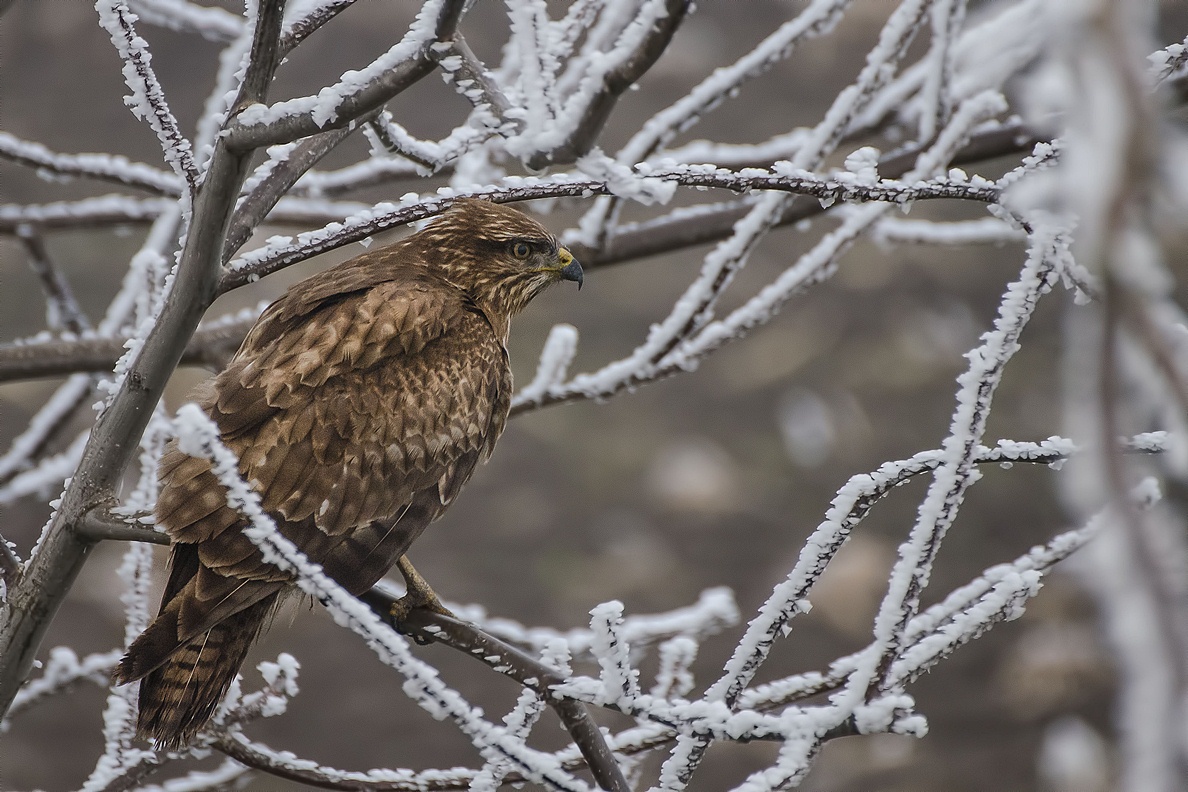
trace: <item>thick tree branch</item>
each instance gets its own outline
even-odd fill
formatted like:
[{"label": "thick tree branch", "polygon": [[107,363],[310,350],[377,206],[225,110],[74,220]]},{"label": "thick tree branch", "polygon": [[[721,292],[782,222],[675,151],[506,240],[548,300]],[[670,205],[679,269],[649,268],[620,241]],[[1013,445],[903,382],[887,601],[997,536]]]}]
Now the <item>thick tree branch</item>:
[{"label": "thick tree branch", "polygon": [[[0,631],[0,711],[6,711],[30,667],[47,628],[94,543],[76,533],[87,512],[110,501],[169,377],[207,306],[216,297],[220,254],[234,200],[245,178],[251,152],[233,153],[221,138],[215,145],[208,169],[193,201],[193,222],[180,258],[174,282],[157,322],[127,371],[109,407],[100,415],[90,436],[78,468],[45,535],[22,580],[10,596],[10,615]],[[275,51],[285,0],[261,0],[251,49],[256,56],[248,63],[240,102],[262,101],[275,63]]]},{"label": "thick tree branch", "polygon": [[[248,114],[243,114],[229,123],[223,139],[231,151],[241,151],[292,141],[324,131],[351,126],[362,116],[381,107],[386,102],[434,70],[436,64],[430,56],[432,46],[439,40],[432,35],[421,35],[417,29],[423,22],[420,17],[404,41],[415,44],[415,50],[397,63],[384,69],[362,87],[343,92],[329,91],[338,98],[331,107],[316,106],[312,109],[281,113],[274,118],[271,108],[259,108],[263,113],[251,113],[251,123],[247,123]],[[464,0],[440,0],[432,32],[451,36],[465,5]],[[301,100],[290,100],[285,106],[302,107]],[[258,118],[270,119],[259,123]]]}]

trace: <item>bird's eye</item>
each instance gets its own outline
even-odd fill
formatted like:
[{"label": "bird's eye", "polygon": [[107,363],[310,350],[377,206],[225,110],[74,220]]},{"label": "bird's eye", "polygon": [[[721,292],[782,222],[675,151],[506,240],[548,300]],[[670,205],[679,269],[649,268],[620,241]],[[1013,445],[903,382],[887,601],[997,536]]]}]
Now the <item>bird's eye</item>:
[{"label": "bird's eye", "polygon": [[511,251],[514,257],[518,259],[527,259],[531,253],[531,248],[528,243],[521,241],[512,244]]}]

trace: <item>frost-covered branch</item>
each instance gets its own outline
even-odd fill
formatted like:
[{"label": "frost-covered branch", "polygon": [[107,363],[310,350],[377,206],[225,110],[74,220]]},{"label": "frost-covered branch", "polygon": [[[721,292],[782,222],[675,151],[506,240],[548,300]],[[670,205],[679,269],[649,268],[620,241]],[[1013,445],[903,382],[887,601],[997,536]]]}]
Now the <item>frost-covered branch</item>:
[{"label": "frost-covered branch", "polygon": [[351,125],[360,117],[372,111],[431,72],[435,65],[430,56],[430,49],[435,42],[449,37],[463,7],[462,0],[430,0],[423,7],[404,39],[362,70],[345,74],[337,84],[325,88],[316,95],[287,100],[270,107],[257,104],[241,111],[229,125],[225,133],[226,144],[235,152],[293,141],[319,132]]},{"label": "frost-covered branch", "polygon": [[106,154],[65,154],[54,152],[38,142],[23,140],[7,132],[0,132],[0,157],[60,177],[87,178],[116,183],[165,195],[178,196],[181,191],[181,180],[175,175],[143,163],[133,162],[122,156]]}]

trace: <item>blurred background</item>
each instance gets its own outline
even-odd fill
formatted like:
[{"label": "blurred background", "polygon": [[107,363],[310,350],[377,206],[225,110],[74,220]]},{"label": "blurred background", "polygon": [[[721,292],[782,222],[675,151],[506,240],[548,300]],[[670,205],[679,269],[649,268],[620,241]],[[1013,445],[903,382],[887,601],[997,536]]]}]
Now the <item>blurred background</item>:
[{"label": "blurred background", "polygon": [[[637,615],[689,605],[703,589],[726,585],[734,591],[744,622],[703,644],[696,668],[700,685],[711,683],[755,610],[794,564],[803,541],[848,477],[940,445],[950,420],[955,378],[1023,261],[1022,247],[879,247],[864,241],[847,254],[836,277],[791,301],[775,321],[713,355],[699,369],[609,400],[553,407],[513,420],[490,464],[480,469],[450,512],[420,539],[410,556],[439,594],[524,623],[565,629],[586,624],[591,607],[616,598]],[[828,742],[804,790],[1060,790],[1038,772],[1038,755],[1071,733],[1080,747],[1110,739],[1112,670],[1089,603],[1072,578],[1055,573],[1025,615],[967,646],[910,689],[931,728],[925,740],[883,735]],[[475,766],[481,762],[465,737],[408,702],[395,678],[356,637],[333,626],[321,608],[299,607],[281,617],[253,652],[245,669],[284,650],[299,658],[301,691],[287,715],[255,723],[248,733],[276,748],[341,768]],[[122,106],[121,64],[86,1],[18,0],[0,20],[0,129],[64,152],[105,151],[156,164],[161,155],[154,135]],[[589,271],[584,290],[557,289],[536,302],[515,324],[510,349],[519,383],[530,381],[547,330],[556,322],[573,323],[582,338],[573,371],[590,370],[629,352],[696,274],[704,248]],[[813,609],[776,648],[757,681],[817,668],[864,645],[897,546],[911,526],[925,480],[897,490],[868,517],[812,593]],[[816,120],[858,70],[893,4],[860,0],[835,33],[808,45],[704,119],[685,138],[754,143]],[[942,550],[925,603],[1068,527],[1054,497],[1055,470],[1020,466],[985,469]],[[788,1],[699,4],[660,61],[614,111],[600,144],[614,152],[649,115],[680,97],[714,68],[733,61],[804,5]],[[104,690],[87,684],[19,717],[0,739],[0,788],[67,790],[82,783],[100,753]],[[1059,328],[1071,297],[1059,289],[1043,301],[998,394],[987,439],[1037,440],[1059,433]],[[364,65],[402,35],[418,3],[362,0],[296,50],[280,70],[272,100],[311,93],[346,70]],[[111,541],[97,548],[51,628],[42,650],[65,643],[81,654],[118,646],[123,628],[116,568],[124,548]],[[93,318],[102,314],[145,230],[51,233],[47,245]],[[200,38],[142,25],[172,109],[189,133],[210,87],[217,46]],[[45,328],[40,291],[18,243],[0,236],[0,340],[9,341]],[[497,718],[513,704],[517,686],[448,649],[431,646],[414,650],[440,668],[444,679]],[[735,283],[725,309],[741,303],[811,246],[831,220],[772,233]],[[431,76],[388,105],[415,135],[437,139],[465,117],[466,105]],[[46,202],[109,193],[106,184],[45,181],[30,170],[0,161],[0,204]],[[692,788],[724,789],[773,759],[776,744],[715,745]],[[50,379],[0,385],[0,448],[6,448],[59,383]],[[209,316],[276,297],[292,281],[360,251],[352,245],[220,298]],[[57,491],[15,503],[0,513],[3,534],[27,557]],[[462,28],[480,57],[498,52],[506,27],[502,3],[477,2]],[[1164,2],[1161,45],[1184,37],[1188,6]],[[983,216],[979,208],[935,203],[915,206],[912,217],[959,219]],[[171,410],[208,371],[179,369],[166,397]],[[406,181],[353,196],[375,202],[439,184]],[[585,205],[561,203],[543,221],[558,233],[571,225]],[[343,166],[366,154],[356,134],[322,166]],[[566,736],[547,715],[535,744],[560,747]],[[993,178],[1016,163],[1017,158],[966,168]],[[257,775],[248,788],[285,791],[298,786]],[[705,201],[705,193],[680,192],[677,202]],[[94,416],[85,410],[69,439]]]}]

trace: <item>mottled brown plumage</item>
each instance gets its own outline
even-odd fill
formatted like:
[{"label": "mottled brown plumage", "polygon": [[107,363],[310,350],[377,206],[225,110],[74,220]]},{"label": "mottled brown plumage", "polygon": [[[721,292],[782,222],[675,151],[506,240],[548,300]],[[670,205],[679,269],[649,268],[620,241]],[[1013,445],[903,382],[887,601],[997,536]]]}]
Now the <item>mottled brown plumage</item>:
[{"label": "mottled brown plumage", "polygon": [[[510,318],[546,286],[560,279],[581,281],[581,268],[541,225],[516,210],[484,202],[462,201],[426,228],[389,247],[365,254],[296,284],[265,310],[226,369],[201,388],[195,398],[219,426],[223,442],[239,455],[241,475],[254,486],[281,531],[349,591],[362,594],[383,576],[421,533],[450,504],[479,462],[490,455],[508,414],[512,384],[505,345]],[[230,506],[207,461],[190,457],[171,445],[159,465],[161,488],[155,515],[172,539],[171,569],[158,616],[132,644],[115,673],[119,682],[141,680],[139,728],[141,735],[171,749],[187,742],[210,718],[280,595],[293,586],[290,577],[269,565],[240,529],[244,522]]]}]

